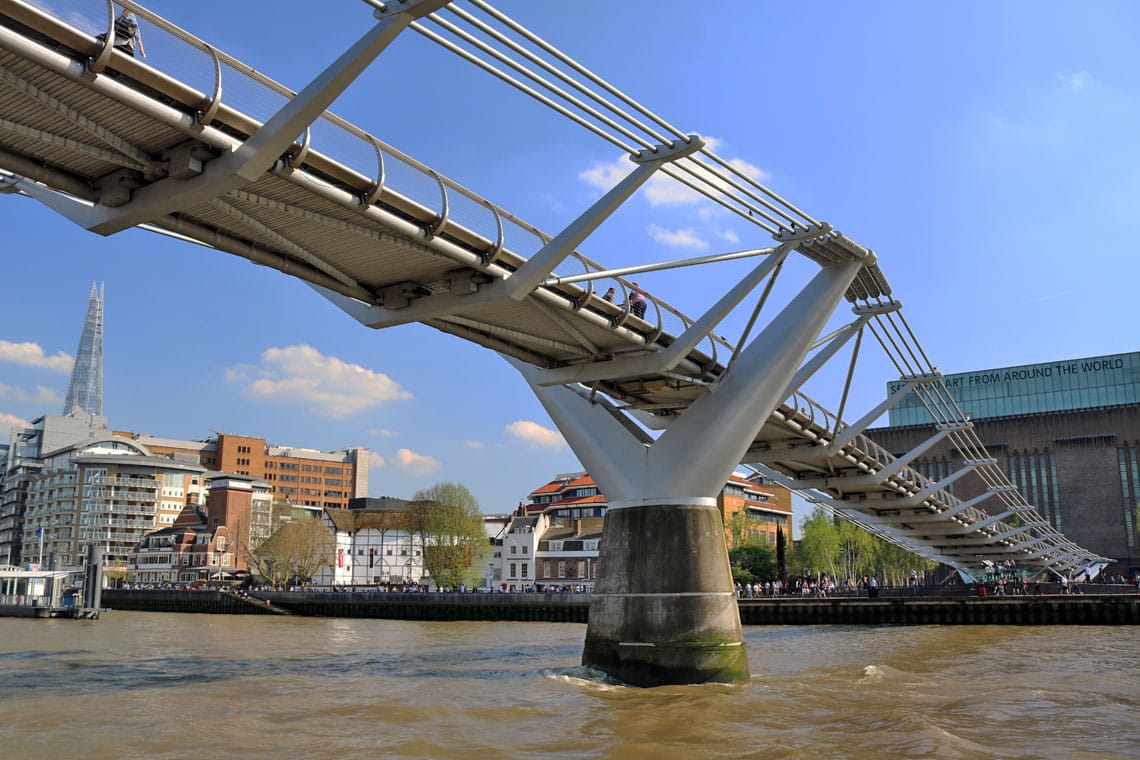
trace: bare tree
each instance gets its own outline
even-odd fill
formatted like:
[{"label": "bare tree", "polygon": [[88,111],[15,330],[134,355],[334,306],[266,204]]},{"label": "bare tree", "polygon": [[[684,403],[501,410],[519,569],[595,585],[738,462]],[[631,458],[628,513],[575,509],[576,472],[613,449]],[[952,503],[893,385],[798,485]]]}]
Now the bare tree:
[{"label": "bare tree", "polygon": [[259,547],[251,552],[251,566],[257,574],[273,585],[282,585],[290,579],[305,582],[312,578],[323,565],[332,565],[335,546],[335,540],[329,528],[319,519],[303,519],[280,526],[274,534]]}]

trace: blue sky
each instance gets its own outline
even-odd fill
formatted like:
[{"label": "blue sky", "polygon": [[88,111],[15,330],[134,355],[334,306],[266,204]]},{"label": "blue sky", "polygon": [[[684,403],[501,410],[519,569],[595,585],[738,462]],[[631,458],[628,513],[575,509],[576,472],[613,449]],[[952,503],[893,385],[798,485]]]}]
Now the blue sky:
[{"label": "blue sky", "polygon": [[[745,161],[775,191],[874,251],[932,363],[947,373],[1136,350],[1136,249],[1130,233],[1140,198],[1140,76],[1134,41],[1140,37],[1140,5],[1131,2],[885,3],[670,2],[500,2],[504,10],[677,126],[713,139],[720,156]],[[133,229],[109,239],[87,234],[25,198],[0,195],[0,223],[5,235],[0,295],[0,428],[59,410],[92,281],[106,282],[105,413],[114,428],[196,440],[217,431],[264,436],[272,443],[328,449],[365,445],[375,452],[371,494],[404,496],[443,479],[466,483],[486,512],[507,511],[553,475],[580,467],[518,375],[491,352],[417,325],[376,332],[360,327],[300,282],[223,254]],[[596,199],[621,158],[614,148],[421,38],[407,31],[331,109],[553,235]],[[154,1],[151,9],[296,90],[367,29],[371,16],[364,2],[261,3]],[[765,245],[698,204],[669,202],[656,184],[636,196],[580,249],[610,267]],[[721,264],[642,284],[692,314],[700,314],[743,269]],[[870,359],[851,409],[867,409],[879,400],[893,372]],[[153,64],[164,53],[159,36],[143,26]]]}]

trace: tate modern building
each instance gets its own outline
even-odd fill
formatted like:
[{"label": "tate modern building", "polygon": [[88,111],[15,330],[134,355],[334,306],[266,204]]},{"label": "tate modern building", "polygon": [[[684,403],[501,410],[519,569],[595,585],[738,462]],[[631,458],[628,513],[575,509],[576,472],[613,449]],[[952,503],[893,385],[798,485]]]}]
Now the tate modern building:
[{"label": "tate modern building", "polygon": [[[943,376],[943,382],[964,413],[971,420],[990,457],[996,459],[1029,502],[1059,530],[1086,549],[1119,560],[1108,572],[1126,574],[1129,567],[1140,565],[1140,379],[1140,351],[974,371]],[[919,395],[911,393],[889,412],[889,426],[867,431],[869,436],[896,454],[905,453],[929,438],[935,423]],[[937,481],[962,465],[959,456],[945,440],[926,451],[912,466]],[[982,494],[986,485],[971,473],[948,486],[963,501]],[[901,382],[887,384],[891,394],[902,386]]]}]

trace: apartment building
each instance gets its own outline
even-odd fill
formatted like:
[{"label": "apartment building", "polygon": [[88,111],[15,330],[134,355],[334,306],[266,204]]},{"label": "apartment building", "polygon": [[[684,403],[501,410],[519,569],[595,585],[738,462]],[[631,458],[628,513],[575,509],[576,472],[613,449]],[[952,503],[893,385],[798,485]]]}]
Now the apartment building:
[{"label": "apartment building", "polygon": [[309,508],[314,516],[324,509],[347,509],[351,499],[367,496],[370,449],[364,448],[350,448],[328,452],[307,448],[271,445],[263,438],[219,433],[209,439],[198,441],[161,438],[131,432],[118,432],[158,453],[192,453],[209,470],[254,477],[269,483],[275,499],[287,500],[296,506]]}]

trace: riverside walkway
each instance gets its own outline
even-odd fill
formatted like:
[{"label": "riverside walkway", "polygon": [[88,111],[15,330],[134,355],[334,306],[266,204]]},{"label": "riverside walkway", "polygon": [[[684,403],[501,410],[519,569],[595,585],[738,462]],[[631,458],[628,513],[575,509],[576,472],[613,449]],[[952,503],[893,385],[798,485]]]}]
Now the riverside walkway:
[{"label": "riverside walkway", "polygon": [[[959,587],[955,595],[916,595],[913,589],[885,590],[881,598],[843,597],[825,599],[793,597],[737,600],[743,625],[988,625],[1140,625],[1140,596],[1129,586],[1091,586],[1086,594],[1062,595],[1051,583],[1037,595],[980,598],[968,595],[969,588]],[[483,594],[436,593],[256,592],[247,599],[219,591],[114,590],[105,592],[102,599],[111,610],[231,614],[292,614],[306,616],[442,621],[588,622],[590,595],[569,593]]]}]

